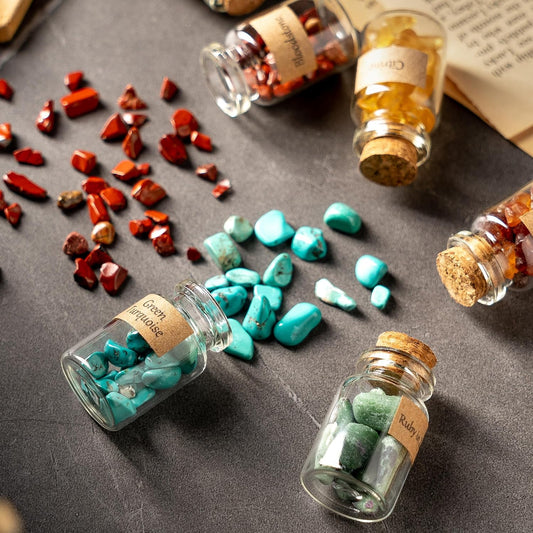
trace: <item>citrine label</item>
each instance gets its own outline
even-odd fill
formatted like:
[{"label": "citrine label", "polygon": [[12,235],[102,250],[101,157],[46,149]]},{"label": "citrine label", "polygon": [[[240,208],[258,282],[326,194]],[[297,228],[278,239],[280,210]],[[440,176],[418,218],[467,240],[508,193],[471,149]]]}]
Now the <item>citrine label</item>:
[{"label": "citrine label", "polygon": [[425,88],[426,84],[426,73],[428,57],[425,53],[415,49],[397,46],[391,46],[386,48],[377,48],[369,51],[362,55],[358,60],[356,76],[355,89],[356,94],[363,89],[371,85],[390,82],[404,83],[414,85],[421,88]]},{"label": "citrine label", "polygon": [[415,459],[428,427],[428,421],[426,416],[420,408],[411,400],[404,396],[401,399],[393,420],[388,430],[388,434],[394,437],[407,449],[412,463]]},{"label": "citrine label", "polygon": [[158,356],[162,356],[192,334],[193,330],[185,319],[174,306],[161,296],[154,294],[149,294],[119,314],[114,318],[124,321],[138,331]]},{"label": "citrine label", "polygon": [[302,24],[292,9],[287,6],[283,6],[253,20],[251,24],[264,41],[273,56],[280,81],[284,83],[313,72],[317,67],[316,59],[312,45]]}]

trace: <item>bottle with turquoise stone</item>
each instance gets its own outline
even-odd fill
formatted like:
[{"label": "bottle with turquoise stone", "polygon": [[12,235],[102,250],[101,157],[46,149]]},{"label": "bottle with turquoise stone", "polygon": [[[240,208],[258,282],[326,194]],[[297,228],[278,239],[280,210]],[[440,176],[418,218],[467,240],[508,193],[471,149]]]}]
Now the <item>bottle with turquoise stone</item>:
[{"label": "bottle with turquoise stone", "polygon": [[224,350],[232,341],[231,327],[225,314],[215,299],[204,286],[190,280],[184,280],[177,285],[173,294],[165,298],[157,294],[149,294],[117,315],[104,326],[73,347],[64,352],[61,358],[62,370],[68,382],[82,404],[93,419],[106,429],[115,431],[120,429],[151,409],[155,405],[200,375],[205,370],[208,351],[218,352]]},{"label": "bottle with turquoise stone", "polygon": [[405,334],[397,332],[385,332],[379,336],[376,347],[363,353],[357,361],[355,373],[343,382],[334,399],[303,467],[300,479],[304,488],[312,498],[330,510],[347,518],[363,522],[376,522],[387,518],[393,510],[427,429],[429,417],[424,402],[431,397],[435,383],[433,368],[438,360],[427,345]]}]

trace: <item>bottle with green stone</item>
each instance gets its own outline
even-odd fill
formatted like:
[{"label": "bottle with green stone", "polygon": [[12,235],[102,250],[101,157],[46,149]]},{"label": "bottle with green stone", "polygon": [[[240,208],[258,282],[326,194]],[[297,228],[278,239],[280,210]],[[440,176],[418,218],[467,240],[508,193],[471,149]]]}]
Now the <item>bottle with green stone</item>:
[{"label": "bottle with green stone", "polygon": [[433,368],[438,361],[431,349],[419,340],[399,332],[385,332],[380,335],[374,348],[364,352],[357,361],[355,374],[347,378],[338,390],[301,472],[301,483],[311,497],[330,510],[347,518],[363,522],[376,522],[387,518],[392,512],[427,429],[429,418],[424,402],[431,397],[435,383]]}]

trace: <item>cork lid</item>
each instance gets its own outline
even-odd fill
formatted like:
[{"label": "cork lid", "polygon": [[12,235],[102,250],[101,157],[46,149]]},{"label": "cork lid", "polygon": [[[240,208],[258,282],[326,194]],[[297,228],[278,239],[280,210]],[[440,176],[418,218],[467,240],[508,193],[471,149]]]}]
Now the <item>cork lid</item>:
[{"label": "cork lid", "polygon": [[424,343],[404,333],[392,331],[388,331],[381,334],[378,338],[376,346],[390,348],[400,350],[409,354],[423,362],[427,367],[432,368],[436,365],[437,359],[431,348]]},{"label": "cork lid", "polygon": [[417,172],[417,160],[418,160],[416,148],[409,142],[403,139],[395,137],[381,137],[372,140],[365,144],[361,154],[359,167],[361,172],[365,177],[382,185],[391,186],[397,186],[410,184],[416,178]]},{"label": "cork lid", "polygon": [[225,10],[229,15],[238,16],[247,14],[251,12],[260,6],[265,0],[224,0],[224,6]]}]

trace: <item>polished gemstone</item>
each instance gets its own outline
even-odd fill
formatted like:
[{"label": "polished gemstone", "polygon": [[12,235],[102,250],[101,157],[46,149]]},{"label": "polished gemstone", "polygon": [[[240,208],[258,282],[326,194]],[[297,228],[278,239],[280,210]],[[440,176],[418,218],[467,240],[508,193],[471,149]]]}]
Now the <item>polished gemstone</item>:
[{"label": "polished gemstone", "polygon": [[339,461],[342,468],[349,472],[356,470],[364,465],[369,458],[378,440],[379,436],[377,432],[371,428],[363,424],[355,423],[349,423],[343,429],[343,439],[342,450],[340,454]]},{"label": "polished gemstone", "polygon": [[205,288],[210,291],[213,291],[217,289],[229,286],[229,283],[224,274],[220,274],[222,275],[218,275],[208,278],[204,283]]},{"label": "polished gemstone", "polygon": [[111,339],[105,341],[104,352],[105,356],[109,362],[118,367],[125,368],[133,366],[137,359],[137,354],[135,351],[128,348]]},{"label": "polished gemstone", "polygon": [[68,234],[63,243],[62,247],[62,251],[67,255],[72,257],[81,256],[85,255],[88,251],[88,241],[83,235],[75,231],[73,231]]},{"label": "polished gemstone", "polygon": [[241,256],[232,239],[225,232],[219,232],[209,237],[204,240],[204,245],[217,267],[219,267],[224,272],[233,268],[240,266],[242,262]]},{"label": "polished gemstone", "polygon": [[116,212],[124,209],[127,205],[127,201],[125,196],[122,191],[114,187],[109,187],[104,189],[100,192],[100,196],[105,203],[109,206],[109,208]]},{"label": "polished gemstone", "polygon": [[178,91],[178,87],[176,83],[168,78],[169,77],[164,77],[162,83],[160,90],[160,96],[163,100],[170,101],[172,100]]},{"label": "polished gemstone", "polygon": [[324,258],[327,253],[327,246],[321,229],[307,226],[302,226],[296,231],[291,244],[292,251],[300,258],[307,261],[315,261]]},{"label": "polished gemstone", "polygon": [[89,371],[93,377],[98,378],[102,378],[108,373],[109,363],[104,353],[99,351],[97,351],[90,354],[83,362],[83,367]]},{"label": "polished gemstone", "polygon": [[211,138],[207,135],[197,131],[193,131],[190,136],[192,144],[201,150],[210,152],[213,151]]},{"label": "polished gemstone", "polygon": [[129,229],[132,235],[136,237],[147,237],[153,228],[154,224],[152,220],[147,218],[143,219],[135,219],[129,221]]},{"label": "polished gemstone", "polygon": [[164,368],[146,370],[142,376],[142,381],[144,385],[156,390],[164,390],[175,386],[180,381],[182,372],[179,366]]},{"label": "polished gemstone", "polygon": [[153,206],[161,200],[166,197],[166,191],[158,184],[147,178],[142,179],[134,185],[131,192],[131,196],[146,206],[149,207]]},{"label": "polished gemstone", "polygon": [[71,163],[74,168],[79,171],[86,174],[90,174],[94,168],[96,164],[97,159],[95,154],[91,152],[82,150],[75,150],[71,157]]},{"label": "polished gemstone", "polygon": [[281,253],[273,259],[266,269],[263,275],[263,284],[276,287],[285,287],[291,283],[293,272],[293,266],[291,257],[286,253]]},{"label": "polished gemstone", "polygon": [[137,165],[133,162],[129,160],[121,160],[111,171],[113,176],[122,181],[129,181],[138,178],[141,174],[141,173]]},{"label": "polished gemstone", "polygon": [[107,262],[114,262],[109,254],[101,244],[96,244],[89,254],[85,259],[88,265],[93,268],[98,267]]},{"label": "polished gemstone", "polygon": [[198,123],[195,117],[189,110],[181,108],[176,110],[173,114],[170,121],[175,130],[176,134],[183,138],[189,138],[192,132],[198,130]]},{"label": "polished gemstone", "polygon": [[144,215],[157,224],[168,224],[169,220],[169,215],[165,213],[155,210],[146,210],[145,212],[144,210]]},{"label": "polished gemstone", "polygon": [[3,211],[4,215],[8,221],[12,226],[17,226],[20,220],[22,213],[21,206],[17,203],[12,203],[4,208]]},{"label": "polished gemstone", "polygon": [[118,392],[111,392],[106,395],[106,399],[113,415],[115,426],[126,420],[136,415],[136,408],[132,400],[124,396]]},{"label": "polished gemstone", "polygon": [[70,91],[74,91],[78,89],[83,79],[84,74],[83,71],[73,71],[66,74],[64,78],[64,84]]},{"label": "polished gemstone", "polygon": [[149,387],[145,387],[138,391],[135,397],[131,399],[132,404],[137,408],[144,404],[150,400],[155,396],[156,392],[155,390]]},{"label": "polished gemstone", "polygon": [[99,95],[97,91],[90,87],[86,87],[72,92],[59,100],[66,114],[70,118],[74,118],[90,112],[96,109],[99,104]]},{"label": "polished gemstone", "polygon": [[253,227],[249,220],[241,216],[231,215],[224,223],[224,230],[235,242],[240,243],[245,241],[250,238],[254,231]]},{"label": "polished gemstone", "polygon": [[312,304],[305,302],[301,302],[292,307],[280,320],[276,325],[274,329],[274,337],[282,344],[288,346],[294,346],[299,344],[304,341],[311,332],[321,322],[321,313],[319,308]]},{"label": "polished gemstone", "polygon": [[128,132],[128,126],[123,120],[119,113],[113,113],[108,119],[104,125],[100,133],[101,138],[106,141],[110,141],[124,138]]},{"label": "polished gemstone", "polygon": [[334,305],[346,311],[353,311],[357,306],[356,301],[342,290],[335,286],[328,280],[325,277],[315,283],[315,295],[322,301],[331,305]]},{"label": "polished gemstone", "polygon": [[200,252],[197,248],[193,247],[188,247],[186,251],[186,255],[188,260],[192,262],[196,262],[202,259],[202,256]]},{"label": "polished gemstone", "polygon": [[226,272],[226,278],[230,283],[232,285],[238,285],[242,286],[246,288],[250,288],[258,284],[261,280],[260,276],[257,272],[250,269],[240,267],[238,268],[231,269]]},{"label": "polished gemstone", "polygon": [[172,255],[176,252],[173,240],[170,234],[168,232],[160,235],[152,239],[152,244],[157,253],[162,256],[168,256]]},{"label": "polished gemstone", "polygon": [[11,100],[12,96],[14,93],[14,91],[10,84],[4,79],[0,79],[0,97],[3,98],[7,100]]},{"label": "polished gemstone", "polygon": [[37,128],[43,133],[49,134],[53,132],[55,128],[56,120],[56,116],[54,110],[54,104],[53,100],[46,101],[38,115],[35,123]]},{"label": "polished gemstone", "polygon": [[355,267],[355,276],[360,283],[367,288],[372,289],[377,285],[388,272],[387,264],[382,260],[370,255],[362,255],[357,261]]},{"label": "polished gemstone", "polygon": [[231,189],[231,184],[229,180],[230,179],[223,179],[212,189],[211,193],[214,197],[218,199],[221,198],[227,194]]},{"label": "polished gemstone", "polygon": [[271,210],[260,217],[255,224],[255,232],[256,236],[265,246],[272,247],[276,246],[290,239],[295,233],[294,229],[286,222],[285,216],[280,210]]},{"label": "polished gemstone", "polygon": [[70,191],[64,191],[59,194],[57,200],[57,206],[64,211],[71,211],[77,208],[82,205],[84,201],[84,197],[82,191],[76,190],[72,190]]},{"label": "polished gemstone", "polygon": [[237,320],[230,318],[228,319],[232,333],[232,341],[224,350],[226,353],[247,361],[251,360],[253,358],[254,350],[253,338],[250,335]]},{"label": "polished gemstone", "polygon": [[348,205],[341,202],[337,202],[330,205],[326,211],[323,218],[324,222],[333,229],[349,234],[355,234],[360,230],[362,222],[358,213]]},{"label": "polished gemstone", "polygon": [[95,274],[91,268],[84,259],[79,257],[75,259],[75,270],[73,275],[76,282],[80,286],[89,290],[93,289],[98,283],[97,278]]},{"label": "polished gemstone", "polygon": [[139,98],[134,87],[128,83],[121,96],[117,99],[118,106],[125,110],[134,110],[145,109],[147,106],[145,102]]},{"label": "polished gemstone", "polygon": [[371,304],[377,308],[381,310],[385,309],[388,303],[391,296],[391,292],[390,289],[382,285],[377,285],[372,289],[371,298]]},{"label": "polished gemstone", "polygon": [[103,221],[109,221],[110,219],[105,204],[100,196],[95,194],[89,194],[87,197],[87,206],[90,218],[92,223],[96,224]]},{"label": "polished gemstone", "polygon": [[242,324],[244,329],[248,332],[253,339],[258,340],[262,340],[267,339],[271,335],[276,319],[275,313],[271,308],[268,299],[263,296],[258,297],[254,297],[251,302]]},{"label": "polished gemstone", "polygon": [[41,152],[40,152],[29,147],[26,147],[13,151],[13,156],[19,163],[31,165],[36,166],[41,166],[44,162]]},{"label": "polished gemstone", "polygon": [[105,188],[109,187],[108,183],[101,177],[92,176],[82,181],[82,189],[88,194],[98,194]]},{"label": "polished gemstone", "polygon": [[167,134],[160,138],[158,146],[159,151],[163,158],[173,164],[180,165],[184,165],[188,160],[187,152],[182,140],[178,135],[171,134]]},{"label": "polished gemstone", "polygon": [[148,116],[145,114],[132,113],[128,112],[122,114],[122,118],[125,123],[129,126],[134,126],[138,128],[142,126],[148,119]]},{"label": "polished gemstone", "polygon": [[142,356],[147,354],[151,349],[148,343],[139,332],[135,330],[131,330],[126,337],[126,344],[128,348],[134,350],[138,354]]},{"label": "polished gemstone", "polygon": [[95,224],[91,233],[91,238],[94,242],[106,245],[109,245],[113,243],[115,238],[115,229],[113,225],[110,221],[102,221]]},{"label": "polished gemstone", "polygon": [[248,297],[246,289],[241,286],[230,286],[228,287],[223,287],[212,291],[212,296],[227,316],[232,316],[238,313],[243,309]]},{"label": "polished gemstone", "polygon": [[132,159],[137,159],[139,155],[143,148],[143,145],[139,131],[135,126],[134,126],[129,129],[122,143],[122,147],[125,154]]},{"label": "polished gemstone", "polygon": [[281,290],[279,287],[259,284],[256,284],[253,288],[253,297],[266,297],[269,302],[270,306],[273,311],[278,311],[281,307],[283,299],[283,295]]},{"label": "polished gemstone", "polygon": [[116,295],[127,278],[128,272],[124,267],[112,262],[106,262],[101,265],[99,281],[107,292],[111,295]]},{"label": "polished gemstone", "polygon": [[210,163],[204,164],[197,167],[195,172],[197,176],[198,176],[209,181],[215,182],[217,178],[218,174],[218,170],[215,164]]},{"label": "polished gemstone", "polygon": [[375,388],[367,392],[361,392],[354,398],[352,403],[353,413],[357,422],[367,425],[377,431],[387,431],[393,419],[400,402],[400,396],[389,396],[381,388]]},{"label": "polished gemstone", "polygon": [[18,174],[12,171],[8,171],[3,177],[4,182],[10,190],[28,198],[38,200],[43,200],[47,198],[47,191],[22,174]]},{"label": "polished gemstone", "polygon": [[13,137],[11,129],[11,123],[0,123],[0,148],[5,149],[11,144]]}]

